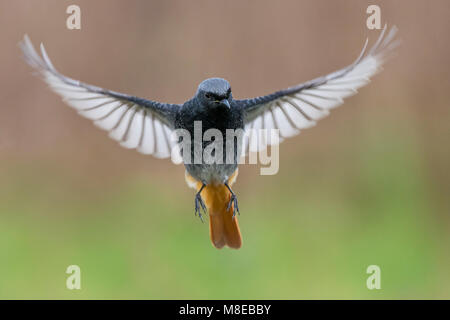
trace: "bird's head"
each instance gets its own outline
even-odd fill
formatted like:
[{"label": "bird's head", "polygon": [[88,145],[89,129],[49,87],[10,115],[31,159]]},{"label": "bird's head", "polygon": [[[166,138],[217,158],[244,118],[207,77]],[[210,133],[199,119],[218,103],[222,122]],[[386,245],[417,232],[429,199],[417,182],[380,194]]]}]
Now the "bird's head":
[{"label": "bird's head", "polygon": [[215,108],[220,107],[231,108],[230,104],[232,99],[232,96],[230,84],[225,79],[219,78],[211,78],[205,80],[201,82],[198,88],[196,96],[199,101],[204,105],[208,107]]}]

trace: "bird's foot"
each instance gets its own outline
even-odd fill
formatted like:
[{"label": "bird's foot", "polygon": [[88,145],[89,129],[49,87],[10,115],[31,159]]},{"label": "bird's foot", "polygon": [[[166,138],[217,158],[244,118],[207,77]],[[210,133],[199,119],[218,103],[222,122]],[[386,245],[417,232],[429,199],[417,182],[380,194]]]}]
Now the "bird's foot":
[{"label": "bird's foot", "polygon": [[195,197],[195,213],[196,217],[198,215],[201,221],[203,222],[203,216],[201,212],[201,209],[203,209],[203,211],[206,215],[207,212],[206,207],[201,197],[200,193],[197,193]]},{"label": "bird's foot", "polygon": [[228,202],[227,210],[231,210],[230,209],[233,204],[233,218],[235,217],[236,213],[236,212],[240,215],[238,204],[237,198],[235,194],[233,193],[232,192],[230,199],[229,204]]}]

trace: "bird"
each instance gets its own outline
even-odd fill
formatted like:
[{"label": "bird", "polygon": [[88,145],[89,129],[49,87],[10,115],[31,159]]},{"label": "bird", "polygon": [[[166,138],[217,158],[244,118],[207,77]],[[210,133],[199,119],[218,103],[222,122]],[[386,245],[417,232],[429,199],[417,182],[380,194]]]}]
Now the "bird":
[{"label": "bird", "polygon": [[[189,145],[178,152],[185,167],[185,179],[189,187],[195,188],[194,211],[203,222],[202,210],[209,218],[209,232],[212,245],[219,249],[225,247],[239,249],[242,245],[242,238],[236,214],[240,214],[236,195],[231,188],[237,177],[240,157],[251,152],[265,150],[272,142],[252,132],[263,129],[274,130],[279,133],[279,142],[298,134],[329,114],[330,110],[342,104],[343,99],[353,95],[377,73],[399,43],[394,39],[398,29],[394,26],[388,32],[386,24],[374,45],[368,51],[366,39],[362,50],[357,59],[347,66],[329,74],[270,94],[248,99],[234,99],[229,81],[221,78],[209,78],[200,83],[194,96],[182,104],[163,103],[105,89],[76,80],[59,73],[53,65],[42,42],[39,55],[26,33],[20,44],[26,62],[31,65],[54,92],[63,98],[64,102],[77,110],[80,115],[93,121],[96,126],[109,132],[109,136],[119,142],[121,146],[160,158],[170,158],[181,142],[179,131],[195,136],[196,124],[200,123],[200,136],[213,128],[225,136],[225,143],[213,152],[219,152],[218,160],[228,157],[226,162],[208,162],[204,159],[191,161],[217,140],[205,141],[187,137]],[[246,135],[227,138],[226,130],[242,130]]]}]

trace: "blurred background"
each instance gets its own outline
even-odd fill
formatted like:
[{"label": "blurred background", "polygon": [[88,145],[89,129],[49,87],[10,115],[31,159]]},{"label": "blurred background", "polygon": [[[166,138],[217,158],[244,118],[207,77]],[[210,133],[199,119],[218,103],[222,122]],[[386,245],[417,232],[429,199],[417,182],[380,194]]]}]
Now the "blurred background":
[{"label": "blurred background", "polygon": [[[448,1],[288,1],[233,0],[229,1],[120,1],[0,0],[0,71],[0,298],[125,299],[219,299],[408,298],[450,298],[450,132],[449,57],[450,5]],[[261,95],[327,74],[355,60],[367,36],[374,43],[380,31],[366,29],[366,9],[371,3],[380,5],[382,24],[398,25],[402,45],[381,74],[316,127],[280,145],[280,173],[273,176],[259,176],[259,166],[241,165],[239,178],[234,187],[240,202],[240,224],[244,242],[242,250],[215,250],[209,241],[208,226],[194,216],[194,192],[184,183],[184,168],[123,148],[65,104],[40,81],[22,59],[17,44],[27,32],[36,45],[43,41],[56,67],[66,75],[101,87],[166,102],[180,103],[192,97],[202,79],[218,75],[230,81],[236,99]],[[81,266],[81,290],[66,290],[66,268],[73,264]],[[81,30],[66,29],[66,9],[71,3],[81,6]],[[366,268],[373,264],[381,267],[381,290],[366,289]]]}]

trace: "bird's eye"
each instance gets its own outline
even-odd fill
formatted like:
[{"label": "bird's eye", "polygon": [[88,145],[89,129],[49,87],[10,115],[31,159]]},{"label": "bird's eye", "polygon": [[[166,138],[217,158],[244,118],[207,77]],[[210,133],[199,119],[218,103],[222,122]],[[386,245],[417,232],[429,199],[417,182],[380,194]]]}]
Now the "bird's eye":
[{"label": "bird's eye", "polygon": [[212,98],[210,97],[212,96],[208,93],[205,93],[205,97],[208,99]]}]

